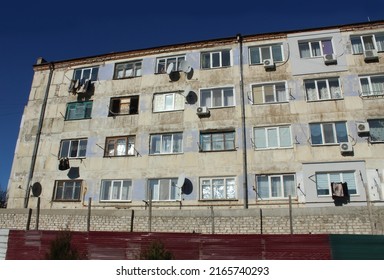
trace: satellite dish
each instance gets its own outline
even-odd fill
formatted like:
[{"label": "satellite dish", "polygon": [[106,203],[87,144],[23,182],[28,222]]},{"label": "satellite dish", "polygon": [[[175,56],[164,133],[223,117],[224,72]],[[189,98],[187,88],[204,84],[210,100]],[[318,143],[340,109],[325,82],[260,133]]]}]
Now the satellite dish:
[{"label": "satellite dish", "polygon": [[197,102],[198,98],[197,94],[195,92],[191,91],[189,91],[187,95],[185,97],[188,104],[195,104]]},{"label": "satellite dish", "polygon": [[180,62],[180,68],[183,72],[188,73],[192,70],[192,67],[187,63],[188,62],[184,60]]},{"label": "satellite dish", "polygon": [[39,182],[35,182],[32,186],[32,192],[33,196],[38,197],[40,196],[42,191],[42,187],[40,183]]},{"label": "satellite dish", "polygon": [[182,95],[186,98],[190,92],[191,91],[191,87],[188,85],[184,90]]},{"label": "satellite dish", "polygon": [[174,67],[174,63],[170,63],[167,68],[166,71],[169,76],[172,72]]},{"label": "satellite dish", "polygon": [[183,173],[179,175],[177,183],[177,187],[182,188],[185,182],[185,174]]}]

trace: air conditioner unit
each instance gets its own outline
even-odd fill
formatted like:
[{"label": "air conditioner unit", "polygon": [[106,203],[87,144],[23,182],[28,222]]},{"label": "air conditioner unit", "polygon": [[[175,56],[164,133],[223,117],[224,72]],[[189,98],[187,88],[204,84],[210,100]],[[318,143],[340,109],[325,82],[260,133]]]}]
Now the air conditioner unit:
[{"label": "air conditioner unit", "polygon": [[337,60],[335,54],[327,54],[323,56],[324,60],[324,62],[326,65],[333,64],[337,63]]},{"label": "air conditioner unit", "polygon": [[373,61],[378,59],[378,55],[377,50],[368,50],[364,51],[364,60],[367,61]]},{"label": "air conditioner unit", "polygon": [[273,59],[264,59],[263,61],[263,65],[265,69],[271,69],[275,68],[275,65]]},{"label": "air conditioner unit", "polygon": [[357,126],[357,132],[360,134],[364,134],[369,133],[370,129],[369,127],[369,123],[367,122],[363,122],[365,123],[358,123]]},{"label": "air conditioner unit", "polygon": [[353,152],[353,147],[351,143],[349,142],[341,142],[340,145],[340,151],[342,154],[345,153],[349,153]]},{"label": "air conditioner unit", "polygon": [[203,107],[198,107],[197,110],[197,115],[201,116],[208,115],[210,114],[208,113],[210,113],[208,108],[205,106],[201,106]]}]

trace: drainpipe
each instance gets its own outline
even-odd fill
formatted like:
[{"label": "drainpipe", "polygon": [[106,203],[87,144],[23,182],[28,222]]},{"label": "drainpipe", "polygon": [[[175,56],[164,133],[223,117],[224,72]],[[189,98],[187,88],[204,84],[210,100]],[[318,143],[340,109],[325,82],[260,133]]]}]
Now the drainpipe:
[{"label": "drainpipe", "polygon": [[[33,177],[37,154],[39,145],[40,139],[45,113],[50,86],[51,84],[52,76],[54,69],[54,64],[50,62],[49,67],[49,73],[47,85],[42,105],[39,121],[38,126],[35,143],[32,156],[28,179],[26,187],[26,191],[24,201],[24,208],[28,208],[29,200],[31,189],[30,185]],[[38,63],[39,64],[46,61],[42,60],[44,59],[39,58]]]},{"label": "drainpipe", "polygon": [[245,102],[244,93],[243,70],[243,47],[242,38],[241,34],[237,34],[237,41],[239,44],[239,49],[240,79],[240,86],[241,108],[241,115],[242,129],[243,151],[243,174],[244,180],[243,184],[244,198],[244,209],[248,209],[248,184],[247,161],[247,151],[246,130],[246,126],[245,119],[246,121],[245,112]]}]

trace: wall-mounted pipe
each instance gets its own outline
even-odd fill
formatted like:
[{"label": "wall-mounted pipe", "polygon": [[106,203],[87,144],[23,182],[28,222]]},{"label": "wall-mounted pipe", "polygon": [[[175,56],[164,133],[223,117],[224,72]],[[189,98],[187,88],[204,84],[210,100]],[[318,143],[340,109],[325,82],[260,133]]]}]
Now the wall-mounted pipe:
[{"label": "wall-mounted pipe", "polygon": [[240,81],[239,85],[240,85],[241,108],[242,135],[243,147],[243,176],[244,180],[243,182],[244,202],[244,208],[248,210],[248,188],[247,155],[247,147],[246,134],[246,130],[245,103],[244,93],[243,70],[243,45],[242,38],[241,34],[237,34],[237,41],[239,44],[239,54],[240,76]]},{"label": "wall-mounted pipe", "polygon": [[49,74],[46,88],[41,110],[38,126],[35,142],[32,156],[30,168],[26,187],[26,191],[24,201],[24,208],[28,208],[30,194],[31,190],[31,186],[30,185],[33,177],[36,161],[37,154],[39,145],[40,139],[45,113],[51,82],[54,69],[54,64],[50,62],[49,67]]}]

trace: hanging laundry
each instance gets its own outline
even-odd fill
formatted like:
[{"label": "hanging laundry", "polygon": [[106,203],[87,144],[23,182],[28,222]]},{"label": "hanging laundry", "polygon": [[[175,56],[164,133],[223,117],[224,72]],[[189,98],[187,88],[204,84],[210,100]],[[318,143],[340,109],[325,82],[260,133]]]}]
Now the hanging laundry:
[{"label": "hanging laundry", "polygon": [[66,170],[70,168],[69,161],[69,160],[66,156],[65,158],[61,158],[59,162],[59,170]]}]

